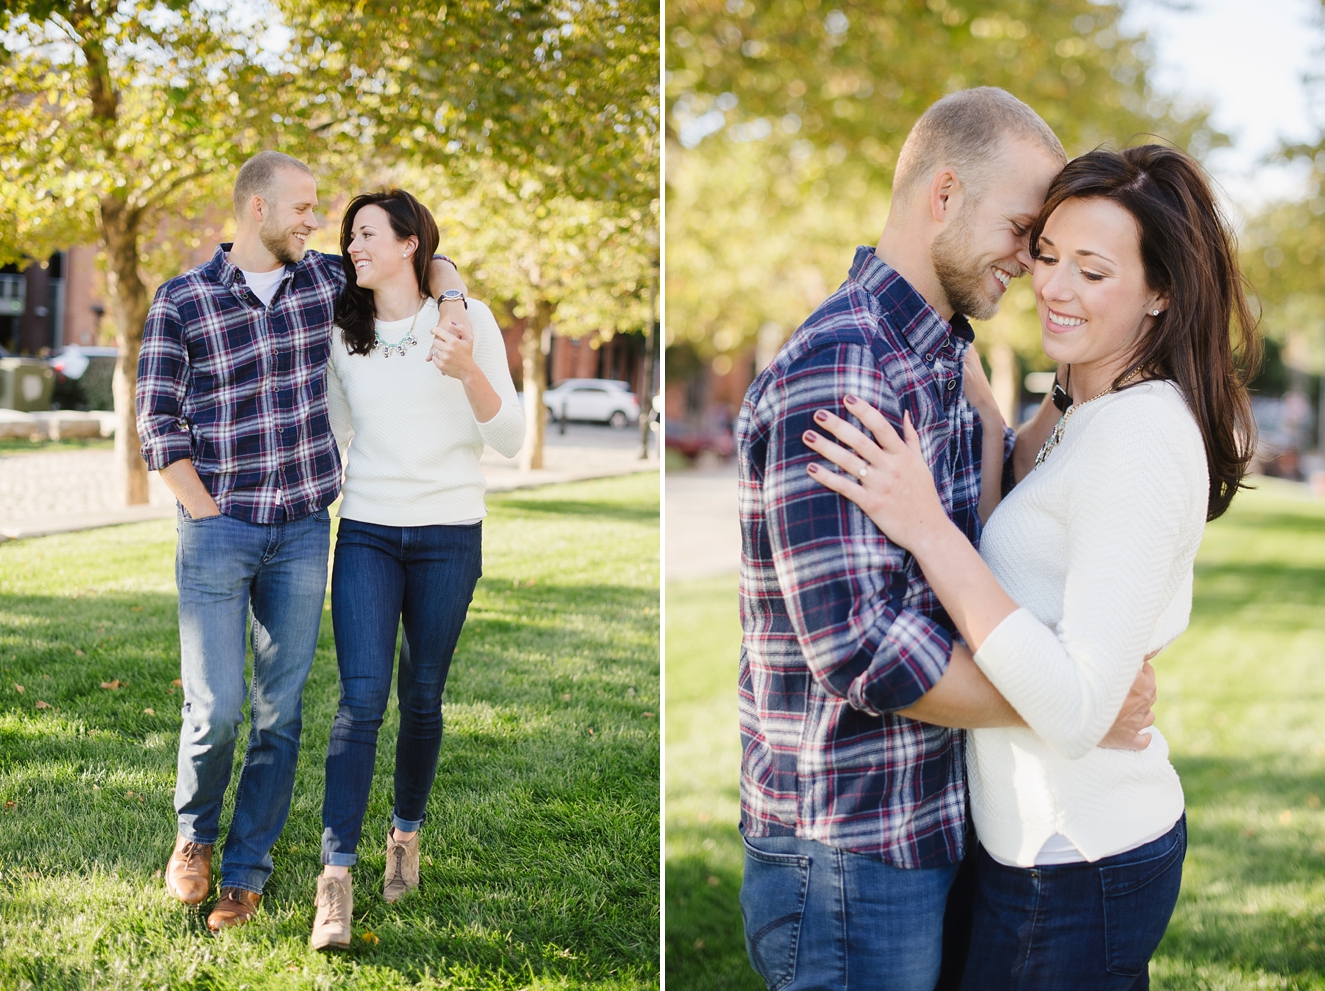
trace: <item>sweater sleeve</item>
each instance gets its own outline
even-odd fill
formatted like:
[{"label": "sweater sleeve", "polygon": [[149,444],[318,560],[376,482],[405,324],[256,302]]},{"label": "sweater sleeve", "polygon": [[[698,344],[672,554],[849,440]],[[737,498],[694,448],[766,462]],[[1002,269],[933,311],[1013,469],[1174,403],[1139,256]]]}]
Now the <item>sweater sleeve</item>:
[{"label": "sweater sleeve", "polygon": [[337,350],[344,351],[344,345],[337,333],[333,340],[331,357],[327,364],[327,402],[331,427],[340,454],[342,466],[346,462],[346,453],[354,434],[348,401],[345,394],[338,363],[339,354]]},{"label": "sweater sleeve", "polygon": [[505,343],[495,318],[488,305],[470,298],[470,316],[475,335],[474,350],[475,361],[503,402],[500,409],[489,421],[477,423],[480,434],[486,444],[504,457],[513,457],[520,451],[525,435],[525,418],[508,366]]},{"label": "sweater sleeve", "polygon": [[1036,733],[1065,757],[1078,759],[1092,750],[1111,728],[1148,650],[1160,616],[1178,591],[1184,571],[1190,572],[1204,519],[1204,453],[1194,428],[1172,404],[1138,397],[1142,401],[1120,402],[1100,410],[1085,428],[1065,470],[1066,576],[1061,621],[1052,629],[1023,607],[1010,614],[991,632],[974,656],[978,665]]}]

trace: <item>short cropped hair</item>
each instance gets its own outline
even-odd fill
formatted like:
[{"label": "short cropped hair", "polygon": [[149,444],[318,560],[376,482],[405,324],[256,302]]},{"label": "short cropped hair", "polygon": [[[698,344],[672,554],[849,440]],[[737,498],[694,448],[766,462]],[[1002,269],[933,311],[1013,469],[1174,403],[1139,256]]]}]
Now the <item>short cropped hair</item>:
[{"label": "short cropped hair", "polygon": [[898,202],[908,199],[918,188],[931,180],[936,171],[945,166],[954,168],[965,186],[978,196],[993,174],[1002,143],[1008,139],[1025,139],[1039,144],[1063,165],[1068,160],[1060,140],[1038,114],[1023,102],[1004,90],[994,87],[978,87],[952,93],[930,106],[911,129],[899,155],[894,177],[893,198]]},{"label": "short cropped hair", "polygon": [[233,203],[237,219],[242,219],[252,196],[257,195],[270,202],[272,198],[272,187],[277,174],[283,170],[293,170],[313,175],[312,170],[303,162],[289,155],[273,151],[261,151],[249,158],[241,167],[236,178],[233,193]]}]

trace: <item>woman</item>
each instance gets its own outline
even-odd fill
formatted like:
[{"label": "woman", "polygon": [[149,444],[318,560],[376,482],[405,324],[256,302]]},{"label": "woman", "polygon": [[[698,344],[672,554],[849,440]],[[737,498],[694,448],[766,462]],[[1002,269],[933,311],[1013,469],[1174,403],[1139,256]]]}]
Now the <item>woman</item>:
[{"label": "woman", "polygon": [[1148,987],[1147,965],[1176,903],[1186,842],[1183,793],[1159,730],[1143,731],[1134,750],[1100,748],[1145,657],[1180,635],[1190,614],[1193,564],[1205,521],[1223,514],[1240,485],[1251,453],[1254,427],[1240,369],[1255,365],[1258,347],[1229,232],[1199,166],[1178,150],[1147,145],[1119,153],[1095,151],[1068,164],[1054,182],[1031,233],[1032,277],[1046,354],[1066,368],[1071,401],[1032,467],[991,515],[978,553],[946,517],[920,452],[925,444],[903,415],[904,443],[878,411],[848,396],[845,407],[874,433],[877,444],[843,419],[821,410],[815,420],[853,449],[853,453],[810,431],[805,442],[848,474],[810,466],[812,477],[856,502],[892,540],[912,552],[989,680],[1024,718],[1028,728],[971,730],[968,739],[972,812],[980,845],[973,933],[963,989],[1128,989]]},{"label": "woman", "polygon": [[342,692],[326,760],[322,861],[312,942],[316,948],[348,947],[353,903],[349,868],[357,862],[357,849],[375,764],[377,737],[389,696],[398,626],[403,625],[397,692],[400,720],[394,783],[395,807],[386,835],[385,901],[392,902],[419,883],[419,832],[435,774],[442,733],[441,698],[453,653],[480,570],[485,482],[478,463],[485,443],[510,458],[523,442],[524,419],[509,372],[503,339],[489,308],[453,289],[442,294],[440,302],[429,297],[428,266],[439,239],[433,216],[409,192],[394,190],[355,197],[342,222],[340,242],[348,283],[336,312],[342,340],[333,346],[327,385],[333,428],[348,451],[332,579],[332,614]]}]

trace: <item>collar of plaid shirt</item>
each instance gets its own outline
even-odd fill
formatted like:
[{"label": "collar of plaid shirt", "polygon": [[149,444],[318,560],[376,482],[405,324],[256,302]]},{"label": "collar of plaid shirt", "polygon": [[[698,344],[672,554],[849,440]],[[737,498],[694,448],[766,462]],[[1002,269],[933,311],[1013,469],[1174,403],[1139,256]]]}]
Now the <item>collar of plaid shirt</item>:
[{"label": "collar of plaid shirt", "polygon": [[741,607],[744,634],[739,669],[742,743],[742,827],[749,836],[794,835],[884,860],[899,867],[932,867],[959,861],[965,849],[964,734],[892,715],[931,689],[947,668],[953,634],[947,617],[911,556],[893,544],[849,502],[808,478],[804,467],[817,458],[799,439],[818,408],[840,409],[843,392],[851,391],[882,409],[896,423],[907,409],[919,430],[945,506],[973,540],[977,540],[980,452],[977,418],[961,391],[962,358],[974,335],[964,317],[948,322],[869,247],[858,248],[848,280],[805,321],[748,391],[738,427],[742,538]]}]

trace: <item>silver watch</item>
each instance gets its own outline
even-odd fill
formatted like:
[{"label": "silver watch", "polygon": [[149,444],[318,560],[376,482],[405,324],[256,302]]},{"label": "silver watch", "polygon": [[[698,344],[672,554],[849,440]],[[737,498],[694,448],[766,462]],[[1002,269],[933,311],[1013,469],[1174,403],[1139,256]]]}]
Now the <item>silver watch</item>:
[{"label": "silver watch", "polygon": [[442,292],[437,298],[437,303],[448,302],[461,301],[466,310],[468,306],[466,296],[461,290],[449,289]]}]

